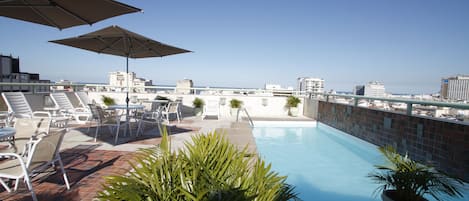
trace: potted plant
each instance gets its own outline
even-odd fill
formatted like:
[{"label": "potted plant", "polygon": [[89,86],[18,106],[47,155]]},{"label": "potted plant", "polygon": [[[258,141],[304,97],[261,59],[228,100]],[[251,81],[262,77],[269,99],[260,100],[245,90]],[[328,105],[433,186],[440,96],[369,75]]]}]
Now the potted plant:
[{"label": "potted plant", "polygon": [[236,115],[238,110],[241,106],[242,105],[242,101],[241,101],[237,99],[233,99],[231,100],[230,101],[230,109],[231,107],[230,113],[232,116]]},{"label": "potted plant", "polygon": [[103,102],[105,106],[115,105],[115,100],[112,98],[108,96],[102,95],[102,102]]},{"label": "potted plant", "polygon": [[287,99],[285,107],[288,109],[288,113],[290,116],[294,116],[294,117],[298,116],[298,104],[302,102],[301,101],[298,97],[292,96],[288,96]]},{"label": "potted plant", "polygon": [[441,195],[447,195],[451,197],[463,197],[461,190],[460,190],[463,184],[462,180],[450,177],[447,175],[438,171],[433,168],[416,162],[410,159],[407,155],[403,156],[399,155],[394,148],[390,146],[380,147],[379,149],[388,163],[387,165],[374,165],[379,171],[372,172],[368,176],[381,186],[378,187],[375,192],[381,191],[382,193],[381,197],[383,201],[426,201],[424,195],[429,195],[438,200],[442,200]]},{"label": "potted plant", "polygon": [[202,114],[204,104],[205,104],[203,100],[199,98],[195,98],[192,103],[194,107],[194,114],[197,116],[201,116]]}]

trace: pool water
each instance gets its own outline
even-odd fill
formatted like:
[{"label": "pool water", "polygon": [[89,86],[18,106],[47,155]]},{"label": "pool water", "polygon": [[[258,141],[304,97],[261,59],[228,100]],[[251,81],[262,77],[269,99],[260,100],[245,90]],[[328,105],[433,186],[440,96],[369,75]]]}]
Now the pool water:
[{"label": "pool water", "polygon": [[375,169],[373,164],[384,164],[384,160],[376,146],[323,124],[317,122],[317,126],[301,127],[275,127],[255,124],[253,132],[258,150],[262,158],[271,163],[274,170],[288,177],[286,182],[295,186],[295,192],[299,193],[299,197],[303,200],[340,201],[372,201],[381,200],[380,194],[374,194],[375,189],[379,186],[366,176]]}]

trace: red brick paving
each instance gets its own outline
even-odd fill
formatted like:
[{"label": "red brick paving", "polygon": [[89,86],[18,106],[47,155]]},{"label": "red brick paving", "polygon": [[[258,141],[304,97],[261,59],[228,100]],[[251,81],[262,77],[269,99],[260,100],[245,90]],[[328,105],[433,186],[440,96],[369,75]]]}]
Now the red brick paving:
[{"label": "red brick paving", "polygon": [[[33,187],[39,200],[46,200],[50,201],[67,200],[73,201],[84,200],[92,200],[102,188],[102,184],[104,180],[103,176],[113,175],[117,174],[122,175],[130,170],[130,166],[127,162],[132,158],[133,152],[94,150],[92,146],[88,149],[81,147],[64,150],[61,154],[70,183],[71,189],[67,190],[62,177],[60,170],[50,175],[46,175],[39,178],[34,178]],[[0,194],[0,200],[10,201],[11,200],[32,200],[31,195],[23,183],[20,186],[17,192],[8,193],[2,188]]]},{"label": "red brick paving", "polygon": [[[104,181],[104,176],[115,175],[121,175],[127,173],[131,168],[127,161],[131,160],[134,152],[98,150],[94,149],[100,145],[80,145],[76,147],[62,151],[61,155],[68,177],[71,186],[71,190],[67,190],[60,170],[56,172],[51,169],[47,175],[37,177],[33,179],[33,188],[39,200],[56,201],[60,201],[64,200],[71,201],[91,201],[102,188]],[[20,188],[15,192],[9,193],[0,186],[0,201],[11,201],[15,200],[26,201],[32,200],[31,195],[24,183],[20,182]],[[156,145],[161,142],[161,137],[156,137],[153,135],[143,135],[125,143],[134,144]],[[197,131],[201,128],[168,126],[168,133],[175,134],[191,131]],[[100,137],[99,141],[108,141],[108,138],[113,139],[112,135],[104,133]],[[73,127],[85,129],[86,125],[76,125]],[[182,121],[188,123],[187,119]]]}]

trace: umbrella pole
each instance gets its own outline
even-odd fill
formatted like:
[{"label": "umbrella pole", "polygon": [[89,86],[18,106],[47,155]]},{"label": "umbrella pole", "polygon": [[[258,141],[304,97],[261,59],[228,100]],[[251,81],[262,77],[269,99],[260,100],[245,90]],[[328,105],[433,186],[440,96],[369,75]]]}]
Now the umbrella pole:
[{"label": "umbrella pole", "polygon": [[126,131],[124,132],[127,132],[127,127],[130,133],[129,116],[129,84],[128,67],[128,56],[126,56],[126,73],[127,79],[126,79],[127,81],[126,86],[127,84],[126,97],[126,101],[125,99],[126,103],[126,129],[125,127]]},{"label": "umbrella pole", "polygon": [[126,103],[127,117],[129,114],[128,108],[129,104],[129,84],[128,69],[128,55],[126,58],[126,72],[127,80],[126,78],[127,84],[126,82],[127,87],[126,96]]}]

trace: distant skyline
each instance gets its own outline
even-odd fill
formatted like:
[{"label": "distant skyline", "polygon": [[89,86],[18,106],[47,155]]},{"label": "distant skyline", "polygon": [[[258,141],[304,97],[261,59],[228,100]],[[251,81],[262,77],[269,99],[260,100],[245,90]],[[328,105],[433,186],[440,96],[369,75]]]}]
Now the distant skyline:
[{"label": "distant skyline", "polygon": [[212,86],[261,88],[267,83],[296,87],[296,78],[301,77],[316,77],[325,79],[325,90],[352,91],[355,85],[362,85],[370,81],[379,81],[384,84],[387,92],[396,93],[435,93],[439,91],[441,78],[461,74],[469,74],[469,1],[463,0],[443,1],[437,0],[393,1],[359,0],[327,0],[322,1],[308,0],[282,1],[275,0],[203,1],[134,1],[126,0],[121,2],[143,9],[144,13],[137,13],[120,16],[96,23],[92,26],[82,26],[61,30],[8,18],[0,17],[0,54],[20,57],[20,67],[22,71],[40,73],[42,79],[58,80],[63,79],[81,82],[108,82],[108,72],[125,69],[125,58],[95,53],[50,43],[46,41],[76,36],[100,29],[110,25],[116,25],[164,43],[194,51],[190,53],[159,58],[129,59],[129,70],[144,78],[151,79],[158,85],[174,85],[176,81],[185,78],[192,79],[195,86]]}]

